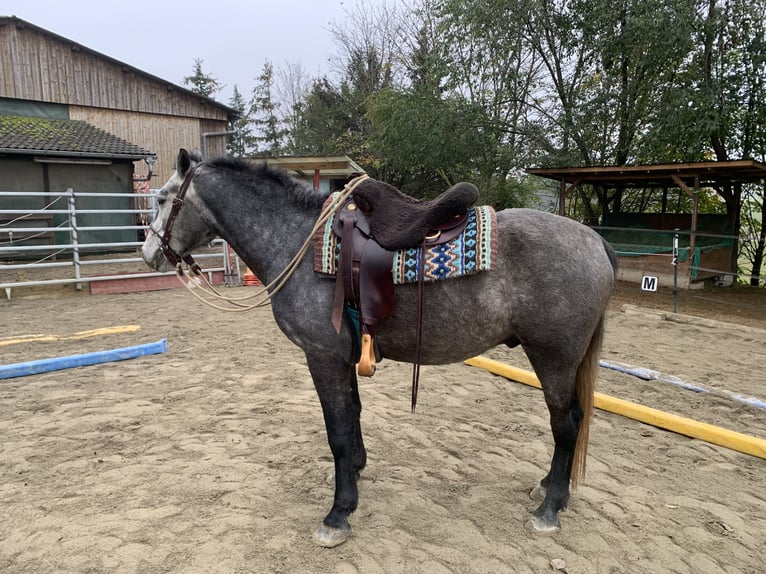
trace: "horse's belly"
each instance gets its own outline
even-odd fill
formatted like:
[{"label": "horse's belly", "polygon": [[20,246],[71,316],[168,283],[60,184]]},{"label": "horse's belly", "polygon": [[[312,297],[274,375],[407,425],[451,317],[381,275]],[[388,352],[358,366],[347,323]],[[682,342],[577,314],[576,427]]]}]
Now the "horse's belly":
[{"label": "horse's belly", "polygon": [[[398,297],[395,315],[378,325],[377,340],[381,354],[386,358],[398,361],[414,362],[417,349],[422,364],[443,364],[461,361],[479,354],[509,339],[512,335],[510,301],[506,298],[477,298],[466,295],[473,290],[462,290],[470,281],[458,281],[438,294],[428,288],[424,296],[422,315],[422,332],[419,346],[417,332],[417,299],[407,295]],[[446,291],[452,290],[461,296],[448,296]],[[492,291],[484,290],[484,295]]]}]

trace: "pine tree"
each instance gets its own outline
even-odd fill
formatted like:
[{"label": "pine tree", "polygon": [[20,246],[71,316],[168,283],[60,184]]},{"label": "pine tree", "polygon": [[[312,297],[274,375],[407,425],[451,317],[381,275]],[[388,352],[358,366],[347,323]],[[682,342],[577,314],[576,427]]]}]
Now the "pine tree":
[{"label": "pine tree", "polygon": [[251,154],[256,143],[252,130],[252,120],[249,107],[243,95],[239,92],[238,87],[234,85],[232,96],[227,105],[238,112],[238,117],[230,124],[230,129],[236,132],[236,133],[227,137],[227,152],[231,155],[237,157],[241,157]]},{"label": "pine tree", "polygon": [[183,82],[184,86],[189,86],[191,91],[205,97],[213,99],[214,94],[222,90],[224,86],[216,79],[204,72],[202,67],[203,63],[203,59],[197,58],[194,60],[193,75],[184,77]]},{"label": "pine tree", "polygon": [[278,104],[274,102],[272,95],[274,77],[272,64],[266,60],[261,74],[257,79],[257,84],[254,88],[251,102],[250,115],[258,133],[253,138],[257,145],[256,154],[265,156],[269,155],[274,156],[280,154],[284,147],[284,142],[287,132],[282,126],[282,122],[278,116]]}]

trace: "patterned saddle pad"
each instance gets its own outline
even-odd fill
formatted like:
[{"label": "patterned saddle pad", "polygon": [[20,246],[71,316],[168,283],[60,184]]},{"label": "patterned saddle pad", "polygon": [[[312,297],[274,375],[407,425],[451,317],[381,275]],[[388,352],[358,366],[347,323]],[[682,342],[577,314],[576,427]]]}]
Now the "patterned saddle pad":
[{"label": "patterned saddle pad", "polygon": [[[429,247],[414,247],[394,252],[392,273],[394,285],[419,282],[420,260],[423,261],[423,281],[429,282],[494,270],[496,262],[497,238],[496,214],[490,206],[472,207],[468,212],[468,221],[464,232],[451,241]],[[340,250],[340,239],[333,231],[334,216],[320,229],[314,239],[314,270],[319,273],[333,275],[337,272]]]}]

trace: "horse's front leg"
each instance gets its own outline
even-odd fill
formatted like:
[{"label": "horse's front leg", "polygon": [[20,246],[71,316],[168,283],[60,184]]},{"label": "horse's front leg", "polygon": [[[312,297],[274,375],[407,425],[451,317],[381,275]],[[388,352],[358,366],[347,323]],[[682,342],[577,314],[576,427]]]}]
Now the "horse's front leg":
[{"label": "horse's front leg", "polygon": [[351,527],[348,521],[348,516],[356,510],[358,502],[357,477],[366,462],[366,454],[362,438],[360,423],[361,403],[359,397],[354,366],[326,351],[322,353],[307,353],[307,361],[323,411],[328,440],[334,458],[335,468],[335,494],[332,508],[314,534],[314,539],[320,546],[333,547],[342,543],[351,535]]}]

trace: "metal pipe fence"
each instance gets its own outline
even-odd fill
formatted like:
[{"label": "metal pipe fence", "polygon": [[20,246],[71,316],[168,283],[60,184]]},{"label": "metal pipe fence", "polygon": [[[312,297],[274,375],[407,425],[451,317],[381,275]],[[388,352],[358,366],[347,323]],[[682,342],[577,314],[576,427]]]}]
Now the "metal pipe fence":
[{"label": "metal pipe fence", "polygon": [[[112,279],[155,277],[174,274],[149,272],[137,252],[157,209],[156,190],[144,193],[77,192],[70,188],[63,192],[34,192],[0,191],[0,285],[9,299],[14,288],[32,286],[74,284],[79,290],[84,284]],[[193,254],[210,271],[223,272],[227,284],[242,283],[239,260],[222,240],[217,240],[212,248]],[[668,230],[597,226],[593,228],[609,239],[608,232],[629,233],[631,237],[674,233]],[[700,272],[749,281],[750,275],[733,272],[728,268],[715,268],[700,262],[691,266],[692,273]],[[637,240],[614,245],[619,256],[639,256],[648,253],[637,249],[642,241]],[[696,239],[749,241],[749,238],[706,232],[696,232]],[[669,269],[672,265],[672,245],[669,241],[667,249],[654,252],[655,256],[667,258]],[[22,207],[36,202],[42,207],[34,209]],[[677,230],[682,238],[690,235],[689,230]]]},{"label": "metal pipe fence", "polygon": [[[175,272],[161,273],[149,271],[141,257],[135,255],[142,244],[149,225],[156,212],[156,190],[146,193],[110,193],[76,192],[70,188],[63,192],[34,192],[0,191],[0,286],[10,300],[13,289],[36,286],[74,284],[78,290],[88,283],[120,279],[172,276]],[[208,249],[194,253],[196,259],[210,262],[205,267],[206,273],[223,272],[227,284],[241,284],[239,262],[225,242],[216,239]],[[46,204],[36,209],[22,207],[36,202]],[[85,273],[84,269],[94,269],[94,274]],[[105,198],[110,205],[102,208]]]}]

